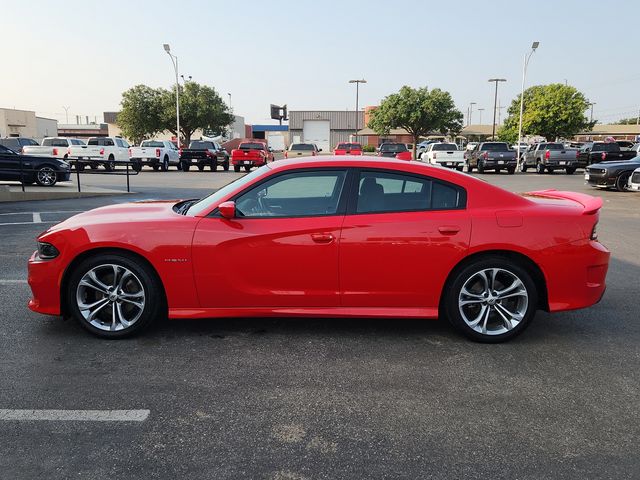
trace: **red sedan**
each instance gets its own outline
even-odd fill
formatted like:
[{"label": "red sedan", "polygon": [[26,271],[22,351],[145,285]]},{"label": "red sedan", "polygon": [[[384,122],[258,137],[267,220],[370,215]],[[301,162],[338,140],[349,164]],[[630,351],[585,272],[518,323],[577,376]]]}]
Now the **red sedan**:
[{"label": "red sedan", "polygon": [[514,337],[527,327],[538,309],[553,312],[587,307],[599,301],[604,292],[610,252],[595,237],[602,200],[581,193],[546,191],[517,195],[456,171],[392,159],[315,158],[307,160],[288,160],[268,164],[200,200],[132,203],[108,206],[79,214],[53,227],[38,237],[38,248],[29,261],[30,309],[45,314],[74,316],[88,331],[103,337],[123,337],[139,331],[159,317],[184,318],[272,316],[447,318],[457,329],[477,341],[496,342]]}]

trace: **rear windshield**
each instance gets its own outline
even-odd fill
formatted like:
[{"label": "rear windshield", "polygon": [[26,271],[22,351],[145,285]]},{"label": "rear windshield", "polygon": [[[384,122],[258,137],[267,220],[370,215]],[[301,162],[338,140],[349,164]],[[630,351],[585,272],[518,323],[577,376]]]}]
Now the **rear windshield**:
[{"label": "rear windshield", "polygon": [[494,143],[486,143],[482,144],[481,151],[508,151],[509,149],[507,144],[505,143],[496,142]]},{"label": "rear windshield", "polygon": [[557,143],[550,143],[546,145],[546,149],[551,150],[564,150],[565,148],[563,144]]},{"label": "rear windshield", "polygon": [[408,151],[406,145],[404,144],[383,144],[380,148],[381,153],[382,152],[401,152]]},{"label": "rear windshield", "polygon": [[457,151],[457,146],[454,144],[435,144],[432,149],[434,151]]},{"label": "rear windshield", "polygon": [[290,148],[290,151],[315,151],[316,147],[312,144],[292,144]]},{"label": "rear windshield", "polygon": [[257,142],[255,143],[244,143],[240,144],[238,148],[244,150],[264,150],[265,146],[265,144]]},{"label": "rear windshield", "polygon": [[361,150],[361,146],[360,144],[350,143],[339,143],[337,149],[340,150]]},{"label": "rear windshield", "polygon": [[164,147],[163,143],[160,141],[144,141],[143,143],[142,141],[141,147],[147,147],[160,148]]},{"label": "rear windshield", "polygon": [[597,152],[616,152],[620,151],[620,146],[616,143],[594,143],[593,146],[592,151]]},{"label": "rear windshield", "polygon": [[19,140],[20,144],[24,146],[37,146],[39,145],[38,142],[32,139],[26,138],[22,138],[20,139]]},{"label": "rear windshield", "polygon": [[189,146],[190,149],[199,149],[203,150],[208,149],[213,149],[214,147],[213,143],[212,142],[202,141],[192,141]]}]

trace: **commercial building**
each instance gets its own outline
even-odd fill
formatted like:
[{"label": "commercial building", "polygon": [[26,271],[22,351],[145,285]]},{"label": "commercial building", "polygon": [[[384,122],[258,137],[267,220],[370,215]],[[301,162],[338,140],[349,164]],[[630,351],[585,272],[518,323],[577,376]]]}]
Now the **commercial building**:
[{"label": "commercial building", "polygon": [[356,132],[365,125],[364,112],[346,111],[289,111],[289,142],[294,143],[314,143],[324,151],[330,151],[338,142],[352,141],[363,142],[367,138],[360,136],[356,136]]},{"label": "commercial building", "polygon": [[248,138],[265,139],[268,145],[275,151],[281,151],[287,149],[290,144],[289,139],[289,127],[286,125],[251,125],[251,133]]},{"label": "commercial building", "polygon": [[591,132],[581,132],[575,136],[575,140],[579,141],[598,140],[603,140],[608,137],[612,137],[618,140],[640,141],[640,125],[636,124],[621,125],[605,124],[596,124]]},{"label": "commercial building", "polygon": [[45,137],[58,135],[58,124],[57,120],[36,116],[34,111],[0,108],[0,137],[27,137],[39,140]]}]

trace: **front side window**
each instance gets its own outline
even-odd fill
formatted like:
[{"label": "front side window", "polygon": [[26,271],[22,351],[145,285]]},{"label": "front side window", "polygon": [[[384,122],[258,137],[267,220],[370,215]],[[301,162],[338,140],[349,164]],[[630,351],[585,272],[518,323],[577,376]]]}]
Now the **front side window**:
[{"label": "front side window", "polygon": [[345,169],[336,171],[314,171],[298,172],[280,175],[259,185],[240,195],[236,200],[236,209],[240,217],[287,217],[322,216],[336,214],[346,175]]},{"label": "front side window", "polygon": [[456,209],[465,208],[465,194],[462,188],[425,177],[421,177],[388,172],[377,172],[365,171],[360,173],[356,213],[375,213],[413,211]]}]

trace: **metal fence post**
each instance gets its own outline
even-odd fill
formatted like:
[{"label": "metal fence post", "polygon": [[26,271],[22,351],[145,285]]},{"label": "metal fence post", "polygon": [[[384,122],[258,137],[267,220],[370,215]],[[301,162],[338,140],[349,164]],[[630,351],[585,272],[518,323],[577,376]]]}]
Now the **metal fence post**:
[{"label": "metal fence post", "polygon": [[130,193],[130,187],[129,170],[129,163],[127,160],[126,167],[126,172],[127,188],[127,192]]},{"label": "metal fence post", "polygon": [[80,194],[81,190],[80,175],[79,162],[81,161],[77,160],[76,161],[76,167],[77,185],[78,191]]},{"label": "metal fence post", "polygon": [[23,193],[25,192],[25,188],[23,172],[23,159],[21,155],[20,156],[20,175],[21,189]]}]

